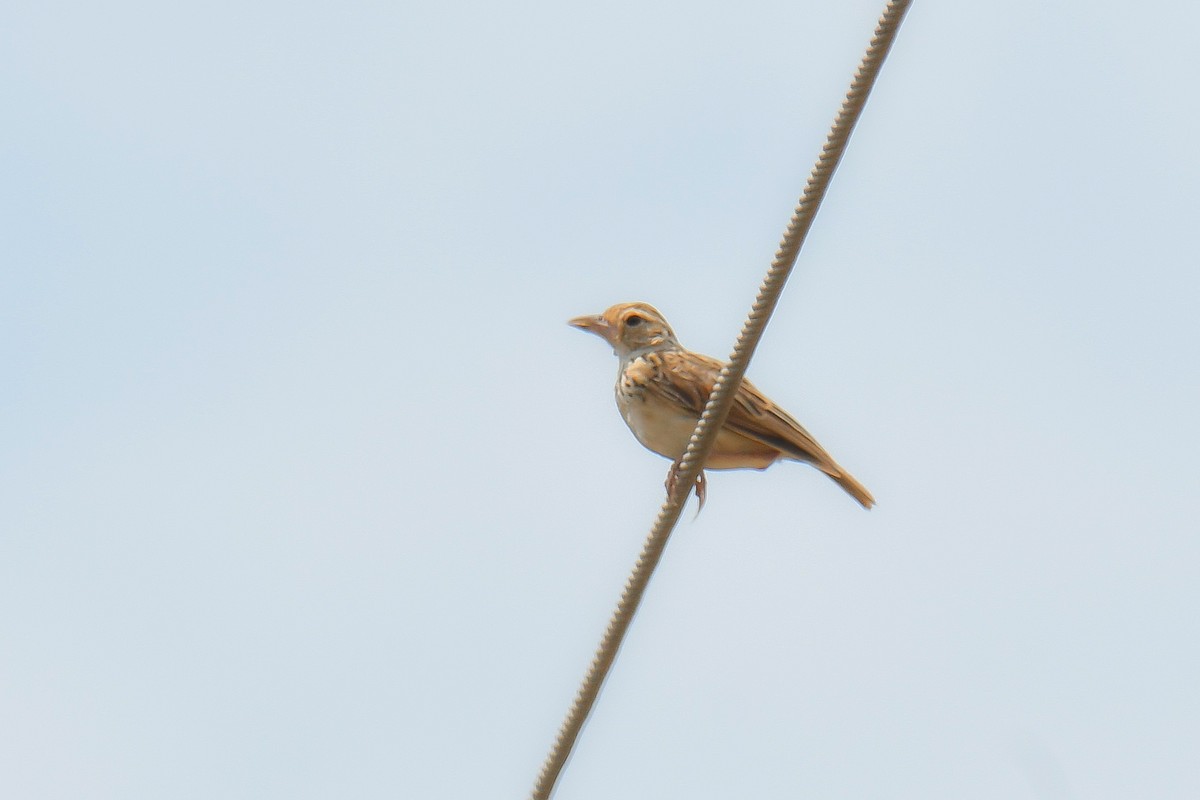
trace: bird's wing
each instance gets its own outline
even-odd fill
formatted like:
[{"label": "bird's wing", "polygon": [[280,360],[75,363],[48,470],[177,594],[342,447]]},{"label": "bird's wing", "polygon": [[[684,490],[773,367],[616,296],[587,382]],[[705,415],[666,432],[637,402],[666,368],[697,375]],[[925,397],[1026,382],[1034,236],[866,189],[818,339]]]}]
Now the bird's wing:
[{"label": "bird's wing", "polygon": [[[732,405],[725,427],[743,436],[778,450],[787,457],[811,463],[825,471],[841,472],[835,461],[797,421],[771,401],[749,381],[743,380]],[[650,354],[647,359],[655,368],[650,380],[646,382],[646,390],[699,416],[708,400],[723,363],[710,357],[680,349]]]}]

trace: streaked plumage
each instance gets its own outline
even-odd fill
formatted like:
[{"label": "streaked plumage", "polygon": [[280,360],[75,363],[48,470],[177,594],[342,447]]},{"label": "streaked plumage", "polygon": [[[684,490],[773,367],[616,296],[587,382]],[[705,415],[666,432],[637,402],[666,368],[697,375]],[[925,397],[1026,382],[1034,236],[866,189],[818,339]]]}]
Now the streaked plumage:
[{"label": "streaked plumage", "polygon": [[[615,392],[618,407],[629,428],[645,447],[678,463],[722,367],[722,362],[682,348],[668,322],[654,307],[641,302],[616,304],[599,315],[574,318],[569,324],[598,335],[611,344],[620,362]],[[705,464],[706,469],[764,469],[780,459],[810,463],[832,479],[868,510],[876,502],[868,490],[834,460],[799,423],[747,381],[743,380],[727,419]],[[703,504],[704,485],[702,472],[696,491]]]}]

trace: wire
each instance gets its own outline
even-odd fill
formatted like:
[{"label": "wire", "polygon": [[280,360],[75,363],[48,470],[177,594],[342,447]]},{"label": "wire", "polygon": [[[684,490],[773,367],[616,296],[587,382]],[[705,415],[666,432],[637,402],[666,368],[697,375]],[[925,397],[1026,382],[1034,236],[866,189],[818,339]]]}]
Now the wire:
[{"label": "wire", "polygon": [[721,372],[678,467],[674,492],[670,494],[659,512],[582,683],[544,763],[532,793],[533,800],[549,799],[609,672],[650,579],[702,467],[729,412],[748,365],[784,287],[871,90],[912,0],[892,0],[886,7],[811,174],[727,364]]}]

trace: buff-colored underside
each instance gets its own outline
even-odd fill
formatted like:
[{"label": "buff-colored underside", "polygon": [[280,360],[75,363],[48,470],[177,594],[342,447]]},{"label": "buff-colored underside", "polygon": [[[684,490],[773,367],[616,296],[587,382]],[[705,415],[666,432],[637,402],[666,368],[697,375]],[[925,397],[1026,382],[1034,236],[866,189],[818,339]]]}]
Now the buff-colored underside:
[{"label": "buff-colored underside", "polygon": [[[684,451],[722,366],[718,360],[678,347],[667,347],[629,359],[617,385],[617,401],[623,417],[639,441],[649,449],[668,458],[678,459]],[[777,406],[748,381],[743,381],[727,419],[705,464],[705,469],[763,469],[780,459],[810,463],[834,480],[865,507],[870,508],[875,502],[870,492],[834,460],[796,420]]]}]

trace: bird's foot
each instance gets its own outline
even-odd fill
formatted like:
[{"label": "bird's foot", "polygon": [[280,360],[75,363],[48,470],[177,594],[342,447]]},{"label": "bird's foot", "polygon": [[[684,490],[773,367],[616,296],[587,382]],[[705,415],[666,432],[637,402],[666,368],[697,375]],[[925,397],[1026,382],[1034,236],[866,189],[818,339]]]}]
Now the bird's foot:
[{"label": "bird's foot", "polygon": [[[707,494],[707,481],[705,472],[702,469],[698,474],[695,481],[694,488],[698,501],[697,518],[705,505]],[[676,460],[672,465],[669,471],[665,485],[669,497],[673,497],[677,484],[678,472],[680,465],[680,460]]]}]

